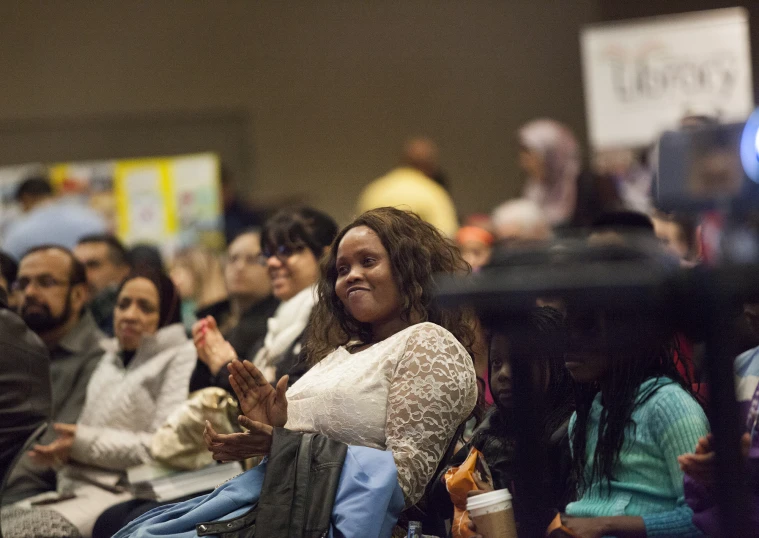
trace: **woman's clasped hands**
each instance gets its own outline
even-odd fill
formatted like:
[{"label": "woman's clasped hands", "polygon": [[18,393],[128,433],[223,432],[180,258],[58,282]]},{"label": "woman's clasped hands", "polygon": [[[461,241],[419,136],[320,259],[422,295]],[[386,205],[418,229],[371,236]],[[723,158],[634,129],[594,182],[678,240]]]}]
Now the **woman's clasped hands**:
[{"label": "woman's clasped hands", "polygon": [[207,421],[204,436],[207,448],[212,452],[214,460],[225,462],[245,460],[249,458],[268,454],[271,448],[273,429],[277,427],[283,427],[287,421],[287,402],[286,395],[288,376],[283,376],[274,388],[254,365],[248,361],[235,360],[228,364],[230,383],[238,399],[242,413],[238,418],[238,422],[246,431],[240,433],[218,434]]}]

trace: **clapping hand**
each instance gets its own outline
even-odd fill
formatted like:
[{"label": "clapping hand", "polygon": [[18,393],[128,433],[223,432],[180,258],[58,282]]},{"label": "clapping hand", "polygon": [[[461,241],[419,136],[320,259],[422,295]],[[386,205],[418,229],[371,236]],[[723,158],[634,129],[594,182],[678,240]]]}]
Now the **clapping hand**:
[{"label": "clapping hand", "polygon": [[215,375],[221,370],[221,368],[230,362],[237,359],[237,355],[234,349],[229,342],[225,340],[219,329],[215,320],[212,316],[207,316],[194,324],[192,329],[193,339],[199,359],[208,366],[212,374]]},{"label": "clapping hand", "polygon": [[236,360],[230,363],[228,367],[230,372],[229,380],[240,404],[240,408],[244,415],[253,422],[257,422],[275,427],[283,427],[287,421],[287,401],[286,394],[289,376],[283,376],[277,384],[276,389],[267,381],[259,370],[250,362],[246,360],[241,362]]},{"label": "clapping hand", "polygon": [[58,437],[48,445],[42,445],[36,444],[27,454],[33,462],[39,465],[53,468],[61,466],[69,460],[71,450],[76,433],[77,426],[73,424],[67,424],[57,423],[52,426]]},{"label": "clapping hand", "polygon": [[207,420],[204,432],[204,439],[207,447],[212,453],[214,460],[222,462],[241,461],[256,456],[267,455],[270,451],[272,442],[273,428],[268,425],[253,421],[243,415],[237,418],[241,426],[248,428],[247,432],[227,434],[218,434]]}]

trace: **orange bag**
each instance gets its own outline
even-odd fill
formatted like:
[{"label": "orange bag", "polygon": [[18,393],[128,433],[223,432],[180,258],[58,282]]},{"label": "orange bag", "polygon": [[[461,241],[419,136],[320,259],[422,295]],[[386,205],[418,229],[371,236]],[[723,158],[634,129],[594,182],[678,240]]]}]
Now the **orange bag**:
[{"label": "orange bag", "polygon": [[[466,509],[469,491],[480,491],[485,489],[481,486],[488,486],[493,487],[492,477],[483,454],[475,448],[471,449],[466,459],[460,466],[450,468],[444,475],[445,483],[454,507],[454,512],[451,532],[452,538],[471,538],[478,533],[469,530],[468,524],[471,520]],[[561,524],[561,517],[558,513],[546,531],[546,536],[577,536]]]},{"label": "orange bag", "polygon": [[466,459],[460,466],[450,468],[444,475],[445,483],[454,507],[454,512],[451,532],[453,538],[470,538],[476,534],[468,529],[470,518],[466,509],[468,491],[478,491],[482,489],[478,484],[488,483],[492,488],[492,478],[482,453],[475,448],[471,449]]}]

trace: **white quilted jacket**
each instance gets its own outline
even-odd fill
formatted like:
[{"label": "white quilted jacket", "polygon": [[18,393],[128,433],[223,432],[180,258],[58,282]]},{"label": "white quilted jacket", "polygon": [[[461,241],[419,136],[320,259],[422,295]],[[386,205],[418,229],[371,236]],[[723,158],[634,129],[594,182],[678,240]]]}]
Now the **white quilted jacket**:
[{"label": "white quilted jacket", "polygon": [[71,457],[77,462],[114,470],[122,470],[151,460],[149,449],[153,433],[161,426],[172,411],[187,399],[190,377],[196,364],[196,349],[187,337],[181,324],[174,324],[161,329],[154,335],[145,338],[126,368],[118,354],[118,347],[115,338],[104,345],[107,350],[91,378],[87,388],[86,401],[78,422]]}]

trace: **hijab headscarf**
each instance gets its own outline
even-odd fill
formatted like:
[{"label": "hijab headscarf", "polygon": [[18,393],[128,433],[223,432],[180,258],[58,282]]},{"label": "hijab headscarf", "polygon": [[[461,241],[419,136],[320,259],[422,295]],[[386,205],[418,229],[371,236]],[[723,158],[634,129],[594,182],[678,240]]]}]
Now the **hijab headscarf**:
[{"label": "hijab headscarf", "polygon": [[524,197],[533,201],[540,206],[550,224],[555,225],[565,223],[573,217],[577,199],[577,180],[580,170],[579,146],[575,137],[567,127],[557,121],[548,119],[539,119],[530,122],[521,127],[518,134],[520,144],[525,148],[538,154],[543,162],[544,178],[528,178],[524,191]]}]

